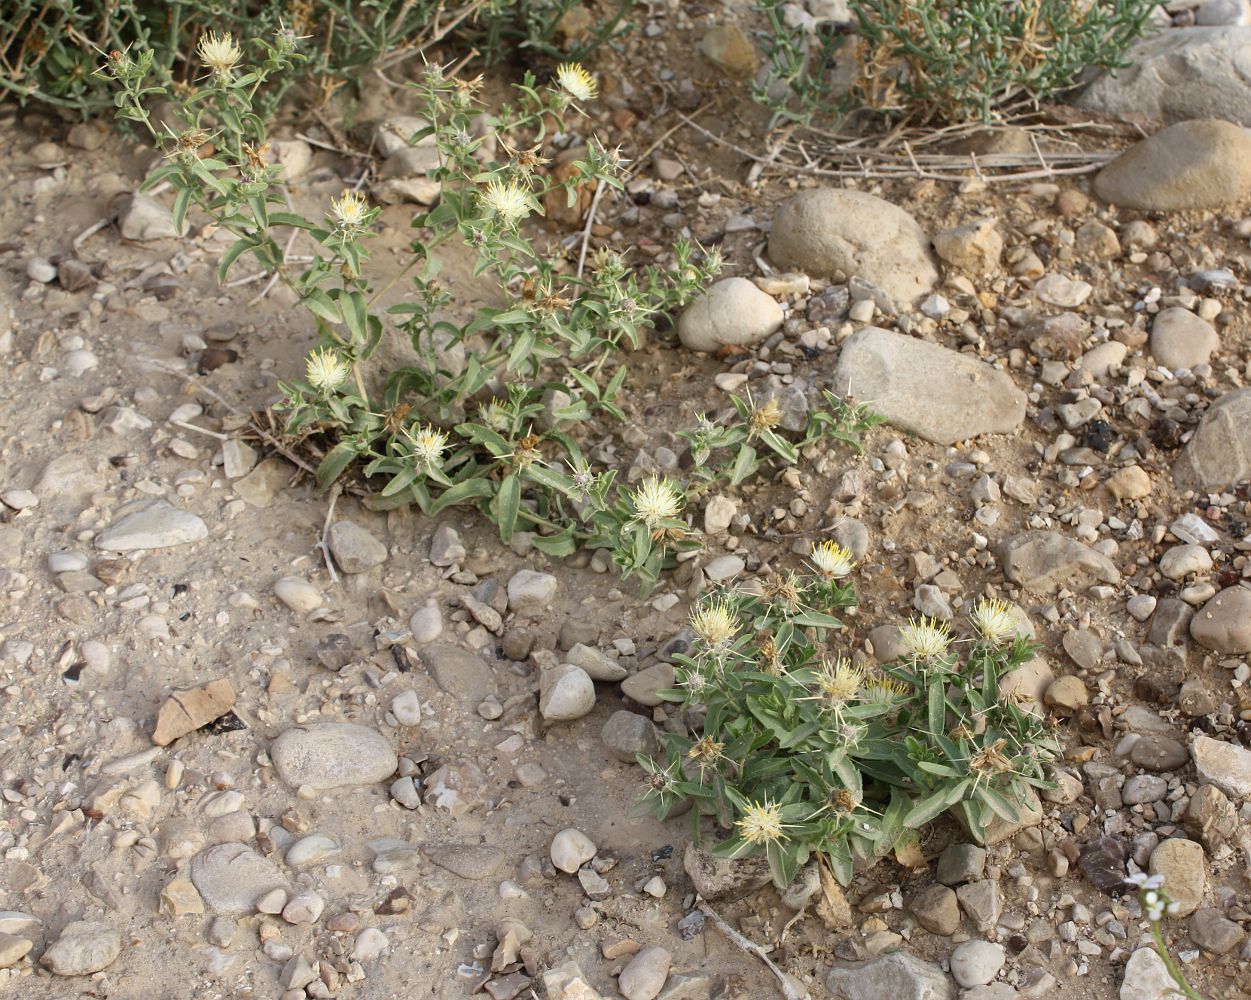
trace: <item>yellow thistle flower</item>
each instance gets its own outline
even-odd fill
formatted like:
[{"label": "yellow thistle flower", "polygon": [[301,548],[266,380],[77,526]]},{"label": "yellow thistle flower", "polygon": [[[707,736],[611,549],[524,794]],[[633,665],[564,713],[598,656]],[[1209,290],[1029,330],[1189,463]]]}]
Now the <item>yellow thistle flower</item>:
[{"label": "yellow thistle flower", "polygon": [[835,706],[843,705],[855,698],[865,681],[864,670],[841,658],[835,662],[825,661],[818,676],[816,683],[822,697]]},{"label": "yellow thistle flower", "polygon": [[975,627],[987,642],[997,647],[1013,639],[1016,633],[1017,621],[1011,605],[1003,600],[983,598],[978,601],[971,614],[971,619]]},{"label": "yellow thistle flower", "polygon": [[232,35],[210,31],[200,37],[198,50],[199,60],[217,76],[223,79],[228,78],[234,68],[242,58],[242,50],[235,44]]},{"label": "yellow thistle flower", "polygon": [[734,823],[742,838],[751,844],[762,845],[782,839],[784,833],[780,807],[767,801],[759,804],[751,804],[745,809],[743,817]]},{"label": "yellow thistle flower", "polygon": [[654,531],[665,521],[675,518],[679,515],[684,504],[684,499],[677,487],[671,480],[652,476],[644,480],[639,487],[630,493],[630,499],[636,513],[632,520],[642,523]]},{"label": "yellow thistle flower", "polygon": [[705,604],[690,614],[689,624],[698,637],[708,646],[716,648],[728,644],[739,630],[739,622],[731,603],[724,598]]},{"label": "yellow thistle flower", "polygon": [[951,641],[950,629],[947,623],[923,616],[911,618],[908,624],[901,628],[901,640],[910,653],[917,659],[927,660],[939,658],[946,654]]},{"label": "yellow thistle flower", "polygon": [[831,540],[826,540],[813,544],[811,554],[812,563],[820,576],[829,579],[845,577],[855,568],[856,563],[850,550]]},{"label": "yellow thistle flower", "polygon": [[420,466],[427,471],[441,467],[443,451],[447,448],[448,435],[431,427],[427,427],[418,431],[410,436],[412,458]]},{"label": "yellow thistle flower", "polygon": [[558,66],[556,72],[556,80],[560,87],[576,100],[583,101],[595,100],[598,92],[597,84],[594,78],[584,67],[577,63],[563,63]]},{"label": "yellow thistle flower", "polygon": [[351,190],[345,190],[339,199],[332,199],[331,206],[331,212],[340,228],[347,230],[356,229],[363,225],[367,217],[369,209],[368,203],[364,196],[357,191]]},{"label": "yellow thistle flower", "polygon": [[505,182],[494,178],[487,185],[482,197],[490,211],[505,224],[510,226],[515,225],[529,214],[531,209],[526,189],[515,182]]},{"label": "yellow thistle flower", "polygon": [[317,390],[327,394],[339,388],[351,376],[351,365],[332,350],[324,347],[313,351],[306,360],[306,372],[309,383]]},{"label": "yellow thistle flower", "polygon": [[893,677],[882,675],[875,675],[866,679],[859,693],[859,698],[863,703],[888,707],[907,696],[909,689],[907,684]]},{"label": "yellow thistle flower", "polygon": [[757,434],[765,430],[770,429],[778,425],[783,417],[780,405],[776,397],[770,397],[767,402],[752,411],[749,420],[749,427],[752,433]]}]

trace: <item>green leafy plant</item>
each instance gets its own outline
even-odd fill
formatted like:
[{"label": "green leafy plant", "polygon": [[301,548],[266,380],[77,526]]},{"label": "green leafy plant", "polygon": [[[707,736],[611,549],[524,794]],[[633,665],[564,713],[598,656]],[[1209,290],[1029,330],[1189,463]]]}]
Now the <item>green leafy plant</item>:
[{"label": "green leafy plant", "polygon": [[597,47],[627,32],[634,0],[613,0],[609,10],[588,12],[585,25],[576,32],[563,30],[579,6],[574,0],[463,0],[449,4],[442,0],[54,0],[9,0],[0,6],[0,86],[24,100],[37,100],[88,114],[111,106],[110,90],[94,71],[105,52],[132,50],[153,54],[149,69],[160,86],[189,86],[199,70],[194,60],[186,58],[203,34],[213,29],[241,39],[243,49],[284,31],[306,40],[300,73],[270,76],[267,89],[258,96],[270,114],[291,84],[311,80],[326,95],[375,66],[385,72],[450,37],[473,46],[489,61],[499,61],[522,49],[553,57],[583,59]]},{"label": "green leafy plant", "polygon": [[723,835],[713,853],[732,858],[765,853],[777,886],[785,887],[811,855],[822,854],[839,882],[849,883],[857,863],[885,855],[943,812],[955,811],[977,838],[997,818],[1016,823],[1033,787],[1049,787],[1043,766],[1059,752],[1059,744],[1043,720],[1000,695],[999,678],[1031,657],[1036,647],[1015,634],[1015,617],[1002,601],[980,601],[972,614],[975,637],[956,642],[945,624],[916,618],[901,630],[909,654],[876,670],[866,670],[830,652],[840,624],[835,612],[855,604],[847,578],[855,566],[849,551],[827,540],[812,546],[810,573],[780,573],[749,592],[725,589],[705,600],[691,615],[692,652],[675,657],[677,686],[665,694],[696,721],[697,735],[665,734],[662,758],[639,758],[650,777],[643,801],[662,816],[688,801],[697,833],[700,818],[711,817]]},{"label": "green leafy plant", "polygon": [[[835,30],[829,23],[788,19],[782,0],[763,0],[758,6],[770,23],[764,50],[771,76],[757,94],[771,103],[777,117],[807,122],[822,109],[842,115],[860,108],[956,122],[993,119],[1000,107],[1022,99],[1044,101],[1075,85],[1085,69],[1113,70],[1125,66],[1129,47],[1147,31],[1152,12],[1162,0],[849,0],[856,34]],[[852,64],[848,90],[835,86],[833,70],[839,62]]]}]

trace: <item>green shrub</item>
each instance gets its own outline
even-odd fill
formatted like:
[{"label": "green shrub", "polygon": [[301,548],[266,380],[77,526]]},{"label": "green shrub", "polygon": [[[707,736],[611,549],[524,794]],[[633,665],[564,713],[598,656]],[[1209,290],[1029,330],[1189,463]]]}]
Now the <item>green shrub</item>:
[{"label": "green shrub", "polygon": [[289,74],[273,81],[264,96],[272,109],[286,88],[301,79],[312,80],[327,94],[343,81],[355,79],[374,64],[393,65],[419,53],[445,37],[454,37],[463,47],[474,46],[490,62],[519,48],[577,59],[628,29],[625,19],[635,0],[606,0],[590,22],[579,16],[581,0],[404,0],[5,0],[0,6],[0,86],[23,100],[37,100],[88,114],[113,106],[109,87],[95,73],[106,53],[131,48],[152,54],[151,72],[161,84],[188,83],[196,78],[199,67],[187,57],[209,29],[234,36],[247,48],[254,39],[271,38],[283,30],[306,41],[302,76]]},{"label": "green shrub", "polygon": [[865,670],[830,652],[840,622],[833,613],[856,603],[846,578],[854,566],[850,552],[828,541],[813,546],[809,575],[780,574],[762,582],[756,594],[729,589],[706,600],[691,616],[692,652],[675,658],[678,687],[666,693],[702,731],[695,735],[665,734],[662,759],[640,758],[650,777],[643,801],[662,816],[689,801],[697,833],[700,817],[713,817],[725,837],[712,850],[726,858],[765,853],[778,886],[785,887],[811,855],[822,854],[840,883],[850,882],[858,862],[883,856],[914,836],[914,831],[951,809],[978,839],[995,818],[1015,823],[1032,787],[1049,787],[1043,768],[1061,749],[1045,721],[1000,694],[999,679],[1032,656],[1037,647],[1015,635],[1016,618],[1002,602],[981,600],[972,613],[973,637],[955,640],[945,624],[916,618],[901,630],[907,655],[875,670]]},{"label": "green shrub", "polygon": [[[793,19],[784,0],[763,0],[758,5],[770,24],[764,47],[772,76],[758,91],[779,117],[805,121],[823,113],[843,114],[861,108],[953,122],[993,119],[999,109],[1020,99],[1046,101],[1074,85],[1085,70],[1123,68],[1129,47],[1146,32],[1152,12],[1163,0],[849,0],[855,23],[851,31],[838,31],[832,24]],[[834,68],[842,62],[847,85],[835,83]]]}]

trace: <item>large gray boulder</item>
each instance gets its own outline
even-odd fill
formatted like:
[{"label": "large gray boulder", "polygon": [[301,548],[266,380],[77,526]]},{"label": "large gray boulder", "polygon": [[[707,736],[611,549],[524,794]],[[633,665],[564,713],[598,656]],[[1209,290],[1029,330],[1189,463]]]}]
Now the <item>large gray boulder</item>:
[{"label": "large gray boulder", "polygon": [[835,374],[835,391],[867,404],[892,425],[935,443],[947,445],[988,433],[1008,433],[1019,426],[1025,415],[1026,397],[1007,374],[977,359],[927,341],[869,326],[852,335],[843,346]]},{"label": "large gray boulder", "polygon": [[1109,114],[1144,116],[1171,123],[1193,119],[1216,117],[1251,127],[1251,26],[1219,26],[1170,29],[1137,43],[1128,56],[1129,67],[1098,77],[1082,94],[1077,102],[1080,107]]},{"label": "large gray boulder", "polygon": [[1213,489],[1223,488],[1251,478],[1251,389],[1238,389],[1224,394],[1209,407],[1173,468],[1174,479],[1179,485]]}]

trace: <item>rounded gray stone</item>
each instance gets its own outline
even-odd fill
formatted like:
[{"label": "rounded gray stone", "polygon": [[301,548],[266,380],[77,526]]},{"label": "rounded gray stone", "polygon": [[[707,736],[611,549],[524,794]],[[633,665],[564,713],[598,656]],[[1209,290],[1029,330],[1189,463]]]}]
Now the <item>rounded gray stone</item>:
[{"label": "rounded gray stone", "polygon": [[1198,365],[1207,363],[1220,346],[1216,330],[1209,322],[1187,309],[1179,307],[1171,307],[1161,311],[1153,321],[1150,339],[1150,351],[1155,360],[1169,369],[1192,369]]},{"label": "rounded gray stone", "polygon": [[192,858],[190,865],[191,881],[208,907],[218,913],[229,914],[254,912],[257,899],[275,889],[282,889],[289,892],[291,887],[282,872],[270,861],[255,851],[240,843],[226,843],[207,848]]},{"label": "rounded gray stone", "polygon": [[270,757],[279,776],[292,787],[307,786],[319,791],[348,786],[363,786],[383,781],[396,771],[398,758],[389,741],[376,731],[353,723],[320,723],[289,729],[276,739],[270,749]]},{"label": "rounded gray stone", "polygon": [[681,343],[689,349],[704,352],[714,352],[725,346],[750,346],[767,338],[781,326],[784,316],[781,305],[752,282],[742,277],[731,277],[714,283],[705,293],[690,304],[679,319],[678,333]]},{"label": "rounded gray stone", "polygon": [[910,305],[933,289],[939,276],[930,253],[929,239],[914,218],[901,208],[873,195],[850,189],[820,188],[798,193],[783,203],[774,216],[769,241],[769,256],[777,267],[801,271],[813,277],[858,276],[874,283],[900,304]]}]

